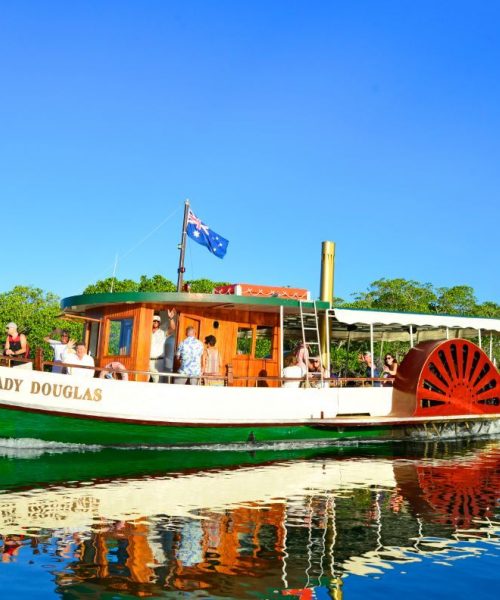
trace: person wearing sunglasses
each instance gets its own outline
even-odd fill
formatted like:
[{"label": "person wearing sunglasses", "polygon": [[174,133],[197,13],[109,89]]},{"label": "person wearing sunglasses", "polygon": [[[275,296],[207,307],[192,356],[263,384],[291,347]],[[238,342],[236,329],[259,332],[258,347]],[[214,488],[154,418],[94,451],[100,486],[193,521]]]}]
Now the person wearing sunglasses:
[{"label": "person wearing sunglasses", "polygon": [[[394,378],[396,375],[398,367],[398,362],[392,354],[388,353],[384,356],[383,377],[386,378]],[[392,381],[389,381],[384,384],[387,385],[392,385]]]},{"label": "person wearing sunglasses", "polygon": [[[70,340],[68,331],[66,330],[55,329],[43,340],[49,344],[54,352],[54,363],[63,363],[63,355],[66,351]],[[52,365],[52,373],[65,373],[65,368],[59,365]],[[59,335],[60,339],[54,339],[54,335]]]}]

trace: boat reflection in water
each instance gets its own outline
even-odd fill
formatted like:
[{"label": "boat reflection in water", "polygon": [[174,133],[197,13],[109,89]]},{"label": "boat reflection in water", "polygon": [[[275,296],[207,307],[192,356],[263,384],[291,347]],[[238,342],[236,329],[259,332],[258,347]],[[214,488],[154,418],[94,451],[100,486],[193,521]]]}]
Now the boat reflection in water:
[{"label": "boat reflection in water", "polygon": [[182,592],[195,592],[209,598],[268,598],[272,597],[335,598],[348,595],[348,576],[383,577],[396,566],[429,560],[442,562],[487,551],[482,543],[499,545],[500,443],[491,441],[462,447],[420,446],[418,450],[406,448],[393,456],[375,456],[372,450],[315,451],[313,456],[268,462],[273,453],[264,453],[257,465],[255,455],[237,460],[228,453],[182,453],[155,451],[112,451],[56,454],[46,452],[35,458],[16,453],[0,457],[0,529],[3,572],[0,576],[5,594],[20,588],[21,567],[31,563],[31,569],[49,570],[55,581],[42,597],[53,595],[75,598],[104,594],[160,597]]}]

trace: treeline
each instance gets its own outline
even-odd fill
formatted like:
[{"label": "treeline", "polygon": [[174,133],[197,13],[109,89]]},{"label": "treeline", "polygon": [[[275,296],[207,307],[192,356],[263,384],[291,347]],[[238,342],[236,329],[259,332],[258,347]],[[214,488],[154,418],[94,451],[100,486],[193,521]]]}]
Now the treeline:
[{"label": "treeline", "polygon": [[475,293],[472,287],[464,285],[448,287],[435,287],[431,284],[398,278],[396,279],[381,279],[371,283],[367,291],[353,294],[354,300],[347,301],[337,298],[335,304],[339,307],[361,308],[393,311],[456,315],[500,318],[500,305],[491,301],[478,303]]},{"label": "treeline", "polygon": [[[175,292],[178,288],[172,281],[167,279],[161,275],[158,274],[151,277],[142,275],[139,281],[127,279],[108,278],[97,282],[88,286],[84,289],[84,294],[106,293],[131,292]],[[211,293],[215,287],[225,285],[230,285],[226,282],[217,282],[207,279],[197,279],[184,282],[189,286],[191,293]]]}]

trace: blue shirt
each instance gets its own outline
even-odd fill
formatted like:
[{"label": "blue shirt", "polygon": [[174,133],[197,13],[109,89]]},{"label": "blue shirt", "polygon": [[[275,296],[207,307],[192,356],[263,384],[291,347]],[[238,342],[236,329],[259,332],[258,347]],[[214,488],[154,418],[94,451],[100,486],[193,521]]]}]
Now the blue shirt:
[{"label": "blue shirt", "polygon": [[176,355],[180,357],[181,363],[179,373],[192,376],[197,376],[201,375],[201,359],[203,352],[203,344],[195,337],[187,337],[179,344]]}]

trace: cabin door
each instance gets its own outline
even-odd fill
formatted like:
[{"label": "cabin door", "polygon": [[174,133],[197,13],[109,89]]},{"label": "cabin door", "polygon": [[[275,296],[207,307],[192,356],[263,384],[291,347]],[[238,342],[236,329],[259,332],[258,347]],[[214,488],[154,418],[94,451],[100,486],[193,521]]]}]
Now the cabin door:
[{"label": "cabin door", "polygon": [[184,330],[180,332],[179,341],[181,341],[184,339],[186,330],[189,327],[194,327],[195,331],[196,338],[199,339],[200,337],[201,320],[193,318],[188,316],[184,316],[183,322],[183,326]]}]

